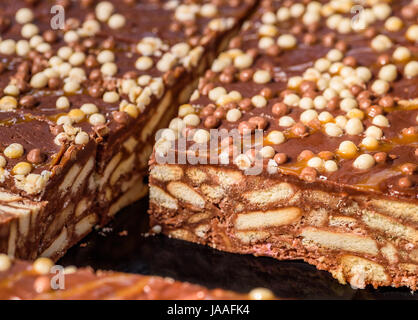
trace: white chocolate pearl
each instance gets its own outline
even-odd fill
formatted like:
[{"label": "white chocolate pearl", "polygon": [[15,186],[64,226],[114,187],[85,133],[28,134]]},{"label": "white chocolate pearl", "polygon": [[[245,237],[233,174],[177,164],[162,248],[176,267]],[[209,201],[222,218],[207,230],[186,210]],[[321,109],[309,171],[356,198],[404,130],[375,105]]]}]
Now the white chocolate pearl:
[{"label": "white chocolate pearl", "polygon": [[347,112],[357,107],[358,105],[356,100],[352,98],[344,98],[340,103],[340,107],[343,111]]},{"label": "white chocolate pearl", "polygon": [[392,46],[392,42],[387,36],[383,35],[377,35],[371,42],[371,46],[375,51],[380,52],[385,51],[391,48]]},{"label": "white chocolate pearl", "polygon": [[371,87],[372,91],[379,95],[383,95],[384,94],[388,91],[390,87],[388,82],[384,80],[379,79],[375,81],[374,82]]},{"label": "white chocolate pearl", "polygon": [[361,144],[365,147],[370,150],[376,149],[377,148],[379,144],[377,139],[373,137],[369,136],[367,136],[362,140]]},{"label": "white chocolate pearl", "polygon": [[377,3],[372,6],[372,9],[375,16],[378,20],[384,20],[390,16],[392,10],[390,6],[388,4],[384,3]]},{"label": "white chocolate pearl", "polygon": [[242,69],[249,68],[253,63],[253,59],[250,55],[246,54],[244,54],[237,56],[234,60],[234,66],[238,68],[238,69]]},{"label": "white chocolate pearl", "polygon": [[364,130],[363,125],[360,119],[356,118],[351,118],[353,119],[349,119],[345,127],[347,134],[352,135],[356,135],[362,133]]},{"label": "white chocolate pearl", "polygon": [[38,72],[40,73],[36,73],[31,79],[30,83],[31,87],[38,89],[45,87],[47,85],[48,79],[46,75],[42,72]]},{"label": "white chocolate pearl", "polygon": [[87,133],[82,131],[83,132],[79,132],[76,136],[74,142],[79,145],[87,144],[89,140],[89,137]]},{"label": "white chocolate pearl", "polygon": [[185,127],[184,121],[180,118],[175,118],[173,119],[172,119],[169,125],[169,128],[177,132],[181,132]]},{"label": "white chocolate pearl", "polygon": [[273,157],[275,154],[275,150],[270,146],[264,146],[260,151],[261,156],[264,158],[269,158],[267,159],[273,158]]},{"label": "white chocolate pearl", "polygon": [[13,143],[6,147],[3,152],[6,157],[13,159],[18,158],[22,156],[24,152],[23,146],[21,144],[17,143]]},{"label": "white chocolate pearl", "polygon": [[21,33],[22,37],[30,39],[32,37],[38,34],[39,32],[39,28],[35,25],[31,23],[26,23],[28,24],[24,24],[21,30]]},{"label": "white chocolate pearl", "polygon": [[385,22],[385,26],[386,30],[394,32],[398,31],[402,28],[403,24],[402,20],[398,17],[393,16],[393,17],[388,18]]},{"label": "white chocolate pearl", "polygon": [[293,35],[289,34],[285,34],[278,37],[277,43],[279,46],[280,47],[286,49],[291,49],[295,47],[297,43],[297,40]]},{"label": "white chocolate pearl", "polygon": [[291,17],[289,8],[285,7],[281,7],[277,10],[276,14],[278,21],[282,21],[280,22],[286,21]]},{"label": "white chocolate pearl", "polygon": [[335,90],[331,88],[327,88],[323,93],[323,97],[324,95],[325,99],[330,100],[335,97],[337,96],[337,94]]},{"label": "white chocolate pearl", "polygon": [[411,52],[408,48],[404,47],[398,47],[393,53],[393,55],[392,55],[395,60],[400,61],[400,62],[409,60],[411,56]]},{"label": "white chocolate pearl", "polygon": [[379,76],[380,79],[390,82],[395,80],[397,77],[397,70],[396,66],[392,64],[389,64],[384,66],[380,69],[378,77]]},{"label": "white chocolate pearl", "polygon": [[108,103],[114,103],[118,101],[119,101],[119,94],[113,91],[108,91],[110,92],[105,92],[103,96],[103,101],[107,102]]},{"label": "white chocolate pearl", "polygon": [[326,134],[332,137],[338,137],[342,135],[343,134],[343,130],[337,125],[333,123],[327,123],[325,126],[325,130]]},{"label": "white chocolate pearl", "polygon": [[318,117],[318,113],[314,110],[310,109],[312,110],[307,110],[302,113],[301,112],[300,118],[301,122],[305,123],[305,124],[310,122],[317,118]]},{"label": "white chocolate pearl", "polygon": [[142,56],[137,59],[135,63],[135,67],[139,70],[146,70],[150,69],[153,65],[153,61],[150,57],[146,56]]},{"label": "white chocolate pearl", "polygon": [[258,32],[260,36],[265,36],[274,37],[278,34],[278,30],[276,26],[264,24],[259,27]]},{"label": "white chocolate pearl", "polygon": [[30,163],[26,162],[19,162],[13,167],[12,172],[15,175],[21,175],[25,176],[29,174],[30,173],[32,169],[32,165]]},{"label": "white chocolate pearl", "polygon": [[333,120],[334,119],[331,113],[327,111],[325,111],[321,112],[318,116],[318,119],[322,122],[329,122]]},{"label": "white chocolate pearl", "polygon": [[108,1],[103,1],[99,3],[98,3],[95,9],[95,13],[98,20],[103,21],[107,21],[110,17],[113,12],[114,9],[113,4]]},{"label": "white chocolate pearl", "polygon": [[195,114],[187,114],[183,119],[184,123],[188,126],[196,126],[200,124],[200,117]]},{"label": "white chocolate pearl", "polygon": [[103,75],[108,76],[114,76],[117,72],[117,66],[115,63],[111,62],[107,62],[103,64],[100,70]]},{"label": "white chocolate pearl", "polygon": [[77,92],[80,88],[80,86],[79,82],[75,81],[70,81],[66,83],[65,83],[63,87],[63,90],[68,93],[73,93]]},{"label": "white chocolate pearl", "polygon": [[70,116],[62,115],[64,116],[60,116],[57,120],[57,124],[59,125],[63,125],[65,124],[70,125],[74,122],[73,121]]},{"label": "white chocolate pearl", "polygon": [[313,168],[320,169],[322,168],[324,164],[322,159],[318,157],[312,157],[312,158],[308,160],[307,164],[308,166]]},{"label": "white chocolate pearl", "polygon": [[33,11],[31,9],[27,8],[22,8],[18,10],[15,15],[15,20],[20,24],[24,24],[28,23],[32,21],[34,17]]},{"label": "white chocolate pearl", "polygon": [[79,36],[76,31],[70,30],[66,32],[65,31],[64,37],[64,41],[67,43],[71,43],[75,42],[79,40]]},{"label": "white chocolate pearl", "polygon": [[299,87],[303,80],[303,78],[299,76],[296,76],[289,78],[288,83],[288,87],[292,89],[295,89]]},{"label": "white chocolate pearl", "polygon": [[8,270],[11,266],[12,264],[11,259],[7,256],[9,255],[4,254],[0,254],[0,272],[4,272]]},{"label": "white chocolate pearl", "polygon": [[280,144],[284,142],[285,141],[285,137],[283,133],[279,131],[275,130],[273,130],[266,137],[268,141],[274,144]]},{"label": "white chocolate pearl", "polygon": [[92,103],[85,103],[87,104],[83,104],[80,108],[85,114],[90,115],[98,112],[98,109],[96,105]]},{"label": "white chocolate pearl", "polygon": [[323,96],[319,96],[315,97],[314,101],[313,101],[315,109],[321,110],[322,109],[326,108],[327,104],[327,101],[325,97]]},{"label": "white chocolate pearl", "polygon": [[412,61],[407,64],[406,65],[404,69],[404,73],[405,77],[410,79],[411,78],[416,77],[418,74],[418,61]]},{"label": "white chocolate pearl", "polygon": [[97,61],[101,64],[108,62],[114,62],[115,58],[115,56],[113,52],[109,50],[102,50],[97,56]]},{"label": "white chocolate pearl", "polygon": [[208,4],[203,4],[201,8],[200,9],[200,15],[204,16],[202,17],[207,17],[209,18],[214,17],[217,13],[218,11],[216,6],[210,3],[206,3]]},{"label": "white chocolate pearl", "polygon": [[373,118],[372,123],[375,125],[382,127],[387,127],[389,126],[389,122],[387,118],[383,115],[377,115]]},{"label": "white chocolate pearl", "polygon": [[383,134],[382,130],[379,128],[375,126],[369,126],[365,132],[366,136],[375,137],[373,138],[378,139],[382,138]]},{"label": "white chocolate pearl", "polygon": [[314,106],[312,98],[308,97],[303,97],[299,102],[299,107],[306,110],[308,109],[312,109]]},{"label": "white chocolate pearl", "polygon": [[358,156],[353,163],[353,166],[358,169],[362,170],[366,170],[371,168],[374,166],[375,162],[374,157],[369,154],[363,154],[359,156]]},{"label": "white chocolate pearl", "polygon": [[86,58],[84,53],[82,52],[76,52],[72,54],[69,59],[69,63],[73,65],[74,66],[78,66],[84,63],[85,59]]},{"label": "white chocolate pearl", "polygon": [[59,97],[56,102],[56,108],[59,109],[65,109],[69,108],[70,104],[70,103],[67,97],[63,96],[61,97]]},{"label": "white chocolate pearl", "polygon": [[20,56],[25,56],[29,53],[30,49],[30,45],[29,45],[28,41],[24,40],[19,40],[16,44],[16,54]]},{"label": "white chocolate pearl", "polygon": [[335,122],[340,128],[344,129],[346,125],[348,120],[347,119],[347,118],[341,115],[335,118]]},{"label": "white chocolate pearl", "polygon": [[261,95],[256,95],[252,97],[251,101],[253,105],[257,108],[261,108],[266,106],[267,105],[267,101],[265,97]]},{"label": "white chocolate pearl", "polygon": [[52,269],[53,263],[51,259],[45,258],[42,257],[35,260],[35,261],[33,264],[33,268],[37,273],[45,275],[45,274],[49,274],[51,267]]},{"label": "white chocolate pearl", "polygon": [[123,15],[119,14],[115,14],[111,16],[108,21],[108,24],[111,29],[117,29],[121,28],[125,25],[126,21],[125,17]]},{"label": "white chocolate pearl", "polygon": [[242,114],[240,110],[236,108],[229,110],[226,115],[226,120],[230,122],[235,122],[239,120],[241,118]]},{"label": "white chocolate pearl", "polygon": [[164,129],[161,134],[161,139],[167,140],[170,141],[175,141],[177,137],[178,133],[177,131],[170,129]]},{"label": "white chocolate pearl", "polygon": [[184,104],[179,107],[178,116],[182,118],[191,113],[194,113],[195,111],[195,109],[189,104]]},{"label": "white chocolate pearl", "polygon": [[317,60],[314,65],[315,69],[316,69],[321,72],[324,72],[328,70],[331,65],[331,64],[330,60],[323,58],[321,58]]},{"label": "white chocolate pearl", "polygon": [[263,84],[267,83],[271,81],[271,76],[269,72],[265,70],[258,70],[254,73],[253,78],[254,83]]},{"label": "white chocolate pearl", "polygon": [[210,137],[210,135],[208,131],[203,129],[198,129],[195,133],[193,137],[193,141],[197,143],[206,143],[209,141]]},{"label": "white chocolate pearl", "polygon": [[368,68],[364,67],[359,67],[356,69],[356,73],[359,78],[365,82],[369,81],[371,79],[372,75],[371,71]]},{"label": "white chocolate pearl", "polygon": [[274,45],[274,41],[273,38],[269,37],[262,37],[258,42],[258,47],[263,50],[265,50]]},{"label": "white chocolate pearl", "polygon": [[417,42],[418,40],[418,24],[413,24],[415,25],[412,25],[408,28],[406,33],[405,35],[408,40],[413,42]]},{"label": "white chocolate pearl", "polygon": [[261,19],[264,24],[272,24],[276,23],[277,19],[274,13],[272,12],[265,12],[262,16],[262,18]]},{"label": "white chocolate pearl", "polygon": [[326,162],[325,160],[324,167],[327,172],[334,172],[338,170],[338,166],[336,162],[333,160],[327,160]]},{"label": "white chocolate pearl", "polygon": [[293,118],[289,116],[284,116],[279,119],[279,126],[285,127],[289,127],[293,125],[294,123],[295,125],[295,122]]},{"label": "white chocolate pearl", "polygon": [[303,4],[299,3],[294,3],[290,8],[290,13],[291,17],[296,18],[300,17],[304,13],[305,9]]},{"label": "white chocolate pearl", "polygon": [[94,126],[105,124],[106,120],[104,116],[105,115],[103,115],[99,113],[93,113],[89,118],[89,123],[93,125]]},{"label": "white chocolate pearl", "polygon": [[337,62],[342,60],[343,58],[343,53],[337,49],[331,49],[327,54],[327,59],[332,62]]},{"label": "white chocolate pearl", "polygon": [[298,95],[291,93],[292,94],[287,94],[284,98],[283,102],[287,105],[290,106],[298,106],[299,104],[300,99]]},{"label": "white chocolate pearl", "polygon": [[217,87],[211,90],[210,90],[208,95],[209,99],[213,101],[217,101],[218,100],[220,96],[228,94],[225,88],[221,87]]},{"label": "white chocolate pearl", "polygon": [[357,148],[355,144],[351,141],[348,140],[341,142],[339,146],[338,151],[342,154],[346,156],[352,157],[353,156],[357,153]]}]

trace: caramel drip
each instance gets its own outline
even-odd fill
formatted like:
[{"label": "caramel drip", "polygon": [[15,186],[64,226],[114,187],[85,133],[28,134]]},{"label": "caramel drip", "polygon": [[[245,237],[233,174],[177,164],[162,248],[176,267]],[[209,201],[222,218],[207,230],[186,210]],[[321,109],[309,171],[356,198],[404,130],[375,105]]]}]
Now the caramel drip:
[{"label": "caramel drip", "polygon": [[140,280],[133,285],[130,286],[126,288],[119,290],[117,290],[114,294],[109,297],[105,298],[107,300],[119,300],[127,299],[131,297],[139,295],[144,292],[144,288],[148,283],[150,278],[146,277],[145,278]]}]

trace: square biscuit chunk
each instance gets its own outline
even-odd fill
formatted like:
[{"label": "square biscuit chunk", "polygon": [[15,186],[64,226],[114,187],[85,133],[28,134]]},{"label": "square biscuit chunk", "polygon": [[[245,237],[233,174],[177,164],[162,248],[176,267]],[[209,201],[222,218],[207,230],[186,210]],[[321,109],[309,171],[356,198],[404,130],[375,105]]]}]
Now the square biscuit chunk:
[{"label": "square biscuit chunk", "polygon": [[55,266],[49,258],[39,258],[32,263],[16,259],[11,259],[4,254],[0,254],[0,300],[7,300],[127,300],[271,300],[276,298],[270,290],[263,288],[256,288],[247,293],[241,293],[220,289],[211,289],[198,285],[186,282],[176,281],[171,278],[155,276],[149,276],[109,271],[94,271],[90,268],[83,268]]},{"label": "square biscuit chunk", "polygon": [[146,194],[147,188],[143,181],[156,130],[166,126],[178,105],[187,101],[199,76],[242,23],[255,1],[101,1],[22,1],[1,1],[0,82],[1,86],[0,109],[0,251],[20,258],[33,259],[41,255],[56,259],[91,230],[93,226],[106,224],[118,211]]},{"label": "square biscuit chunk", "polygon": [[339,281],[361,289],[370,284],[374,286],[407,286],[416,291],[418,284],[418,98],[417,1],[364,1],[364,12],[352,23],[351,11],[354,1],[261,1],[259,7],[199,81],[198,89],[192,96],[188,104],[180,106],[178,115],[161,135],[155,145],[150,167],[150,213],[152,230],[177,238],[204,244],[225,251],[284,259],[301,259],[331,273]]}]

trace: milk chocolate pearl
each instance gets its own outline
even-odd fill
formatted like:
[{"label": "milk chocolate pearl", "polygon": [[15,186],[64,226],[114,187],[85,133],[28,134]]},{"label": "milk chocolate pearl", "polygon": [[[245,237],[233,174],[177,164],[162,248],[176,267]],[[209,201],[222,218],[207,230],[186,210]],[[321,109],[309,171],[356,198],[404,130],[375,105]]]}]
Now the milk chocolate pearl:
[{"label": "milk chocolate pearl", "polygon": [[47,30],[43,33],[43,37],[46,42],[51,43],[52,43],[56,42],[57,38],[57,34],[52,30]]},{"label": "milk chocolate pearl", "polygon": [[228,84],[233,82],[234,78],[234,76],[230,74],[224,73],[222,73],[219,77],[219,81],[222,83]]},{"label": "milk chocolate pearl", "polygon": [[317,172],[314,168],[310,167],[306,167],[302,170],[301,174],[301,178],[306,181],[309,182],[313,182],[315,181],[317,176]]},{"label": "milk chocolate pearl", "polygon": [[273,97],[273,93],[271,89],[267,87],[263,88],[260,92],[260,96],[261,95],[267,99],[271,99]]},{"label": "milk chocolate pearl", "polygon": [[418,148],[416,148],[414,153],[416,158],[417,156],[418,158]]},{"label": "milk chocolate pearl", "polygon": [[200,113],[202,115],[200,116],[207,117],[211,115],[215,113],[214,112],[216,109],[215,105],[211,104],[209,105],[208,105],[203,108],[202,109]]},{"label": "milk chocolate pearl", "polygon": [[363,90],[361,86],[357,85],[354,85],[350,87],[350,90],[353,95],[357,97],[362,91]]},{"label": "milk chocolate pearl", "polygon": [[213,71],[211,70],[207,70],[205,73],[205,78],[208,80],[213,80],[215,79],[217,74]]},{"label": "milk chocolate pearl", "polygon": [[238,131],[239,131],[241,135],[246,134],[250,133],[248,132],[253,132],[255,130],[255,126],[254,124],[247,121],[243,121],[239,123],[238,127]]},{"label": "milk chocolate pearl", "polygon": [[115,40],[113,37],[110,37],[106,39],[102,42],[102,47],[106,49],[114,49],[116,45]]},{"label": "milk chocolate pearl", "polygon": [[318,155],[321,159],[326,160],[332,160],[334,158],[334,154],[330,151],[322,151],[318,153]]},{"label": "milk chocolate pearl", "polygon": [[62,80],[60,78],[56,77],[53,77],[48,80],[48,87],[53,90],[55,90],[59,89],[62,85]]},{"label": "milk chocolate pearl", "polygon": [[304,80],[300,85],[300,89],[302,92],[306,92],[315,90],[316,88],[316,84],[312,81]]},{"label": "milk chocolate pearl", "polygon": [[123,78],[124,79],[134,79],[138,78],[138,73],[135,71],[128,71],[124,73]]},{"label": "milk chocolate pearl", "polygon": [[300,123],[296,123],[296,124],[292,126],[291,130],[294,135],[299,136],[303,136],[307,134],[308,133],[308,129],[307,128],[304,124]]},{"label": "milk chocolate pearl", "polygon": [[392,97],[387,95],[387,96],[382,97],[379,101],[379,105],[383,107],[389,107],[389,108],[394,106],[395,105],[394,100]]},{"label": "milk chocolate pearl", "polygon": [[360,109],[364,109],[364,110],[371,106],[371,102],[372,103],[370,99],[361,99],[363,100],[359,100],[359,105]]},{"label": "milk chocolate pearl", "polygon": [[410,20],[415,19],[418,13],[418,6],[412,4],[404,6],[401,10],[401,15],[406,19]]},{"label": "milk chocolate pearl", "polygon": [[303,150],[299,155],[297,159],[299,160],[297,161],[306,161],[312,158],[313,156],[314,158],[314,153],[312,151],[308,150]]},{"label": "milk chocolate pearl", "polygon": [[230,110],[233,109],[238,108],[238,104],[235,102],[230,102],[228,103],[223,106],[226,110]]},{"label": "milk chocolate pearl", "polygon": [[305,34],[303,38],[303,42],[308,45],[312,45],[316,43],[318,39],[317,38],[314,34],[308,33],[309,34]]},{"label": "milk chocolate pearl", "polygon": [[51,279],[47,276],[38,276],[33,283],[33,289],[34,289],[36,293],[40,294],[49,292],[52,290],[51,285]]},{"label": "milk chocolate pearl", "polygon": [[116,122],[121,124],[125,124],[129,122],[129,116],[126,112],[118,111],[113,111],[112,113],[113,117]]},{"label": "milk chocolate pearl", "polygon": [[335,34],[331,33],[328,34],[327,34],[322,38],[322,42],[324,46],[328,47],[332,47],[334,45],[335,39],[336,38]]},{"label": "milk chocolate pearl", "polygon": [[380,55],[379,55],[377,59],[377,63],[382,66],[387,64],[390,63],[390,56],[387,54],[382,54]]},{"label": "milk chocolate pearl", "polygon": [[31,108],[35,107],[37,103],[37,99],[32,95],[26,95],[28,96],[23,96],[19,101],[22,106],[26,108]]},{"label": "milk chocolate pearl", "polygon": [[342,40],[340,40],[336,43],[335,48],[342,52],[346,52],[348,48],[348,44],[344,41]]},{"label": "milk chocolate pearl", "polygon": [[375,37],[377,33],[376,29],[374,27],[370,27],[366,29],[364,33],[365,36],[370,39]]},{"label": "milk chocolate pearl", "polygon": [[88,88],[88,91],[89,95],[95,98],[97,98],[101,97],[104,92],[104,88],[99,85],[93,85]]},{"label": "milk chocolate pearl", "polygon": [[44,157],[40,149],[36,148],[31,150],[30,150],[28,154],[27,155],[27,159],[30,163],[37,164],[38,164],[42,162]]},{"label": "milk chocolate pearl", "polygon": [[266,49],[266,54],[273,57],[277,57],[281,52],[281,50],[279,46],[275,44],[272,45]]},{"label": "milk chocolate pearl", "polygon": [[214,112],[214,116],[219,119],[224,119],[226,115],[226,110],[222,107],[218,107]]},{"label": "milk chocolate pearl", "polygon": [[410,163],[404,163],[400,168],[402,172],[403,173],[407,175],[413,175],[417,170],[418,166],[416,164]]},{"label": "milk chocolate pearl", "polygon": [[247,82],[252,79],[254,72],[252,69],[244,69],[246,70],[242,70],[239,75],[239,79],[243,82]]},{"label": "milk chocolate pearl", "polygon": [[283,164],[287,162],[287,155],[284,153],[277,153],[274,157],[274,159],[278,165]]},{"label": "milk chocolate pearl", "polygon": [[282,102],[277,102],[279,103],[275,103],[272,107],[272,112],[274,116],[279,117],[286,115],[288,111],[288,107]]},{"label": "milk chocolate pearl", "polygon": [[339,98],[337,97],[333,97],[328,103],[326,108],[328,109],[326,110],[332,111],[336,110],[338,108],[339,102]]},{"label": "milk chocolate pearl", "polygon": [[210,129],[211,128],[216,128],[219,124],[219,119],[212,115],[210,116],[208,116],[204,121],[204,125],[205,127]]},{"label": "milk chocolate pearl", "polygon": [[234,36],[236,37],[232,38],[229,44],[229,48],[232,49],[240,48],[242,44],[242,38],[239,36]]},{"label": "milk chocolate pearl", "polygon": [[89,79],[93,81],[96,81],[101,79],[101,71],[99,69],[95,69],[91,71],[89,75]]},{"label": "milk chocolate pearl", "polygon": [[248,98],[244,98],[244,99],[240,101],[238,105],[239,105],[240,109],[244,111],[248,111],[252,109],[252,104],[250,99]]},{"label": "milk chocolate pearl", "polygon": [[211,90],[215,88],[215,85],[213,83],[209,83],[205,85],[204,85],[201,91],[201,94],[204,95],[208,95]]},{"label": "milk chocolate pearl", "polygon": [[387,159],[387,153],[385,152],[379,152],[377,153],[373,155],[375,156],[373,156],[377,164],[378,163],[385,163]]},{"label": "milk chocolate pearl", "polygon": [[403,177],[398,180],[398,186],[402,188],[409,188],[413,186],[413,184],[412,180],[408,177]]},{"label": "milk chocolate pearl", "polygon": [[365,90],[361,92],[360,92],[358,96],[357,97],[358,100],[365,99],[369,99],[371,95],[370,91],[366,90]]},{"label": "milk chocolate pearl", "polygon": [[95,56],[91,55],[88,55],[86,59],[85,58],[85,63],[86,67],[91,68],[95,68],[99,66],[99,64]]},{"label": "milk chocolate pearl", "polygon": [[357,66],[357,62],[355,58],[351,56],[348,56],[343,59],[343,63],[348,66],[353,67],[353,68]]},{"label": "milk chocolate pearl", "polygon": [[250,118],[249,118],[248,122],[254,125],[256,129],[260,129],[262,130],[266,128],[268,124],[268,123],[267,119],[264,118],[259,116],[255,116]]},{"label": "milk chocolate pearl", "polygon": [[402,130],[402,134],[409,136],[415,135],[418,134],[418,126],[414,127],[405,128]]},{"label": "milk chocolate pearl", "polygon": [[366,113],[371,117],[376,117],[374,116],[379,115],[383,114],[383,109],[382,107],[377,105],[372,105],[374,106],[369,107],[366,109]]}]

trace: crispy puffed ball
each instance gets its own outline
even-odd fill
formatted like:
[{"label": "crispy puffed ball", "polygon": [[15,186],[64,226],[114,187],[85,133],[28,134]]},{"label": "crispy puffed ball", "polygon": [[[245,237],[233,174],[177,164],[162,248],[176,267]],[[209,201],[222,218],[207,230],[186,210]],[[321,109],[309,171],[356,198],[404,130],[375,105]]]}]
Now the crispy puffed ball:
[{"label": "crispy puffed ball", "polygon": [[397,70],[396,66],[392,64],[388,64],[388,65],[383,66],[380,70],[378,75],[380,79],[390,82],[395,80],[397,77]]},{"label": "crispy puffed ball", "polygon": [[285,49],[290,49],[294,48],[297,44],[297,40],[293,35],[289,34],[285,34],[278,37],[277,42],[278,46]]},{"label": "crispy puffed ball", "polygon": [[346,125],[345,127],[345,131],[350,135],[357,135],[363,132],[364,130],[364,128],[361,120],[357,118],[352,118],[348,120]]},{"label": "crispy puffed ball", "polygon": [[264,146],[260,151],[261,156],[264,158],[270,159],[274,157],[275,153],[275,150],[270,146]]},{"label": "crispy puffed ball", "polygon": [[273,144],[280,144],[284,142],[285,141],[285,137],[283,133],[279,131],[275,130],[273,130],[268,134],[266,138],[268,142],[272,143]]},{"label": "crispy puffed ball", "polygon": [[336,162],[333,160],[329,160],[325,161],[324,165],[325,171],[330,172],[334,172],[338,170],[338,166]]},{"label": "crispy puffed ball", "polygon": [[377,79],[379,80],[374,81],[371,87],[372,91],[377,94],[380,95],[384,95],[390,88],[390,87],[389,83],[385,80]]},{"label": "crispy puffed ball", "polygon": [[344,156],[346,157],[350,157],[350,158],[356,155],[357,153],[357,146],[351,141],[347,140],[342,142],[341,142],[340,146],[339,144],[338,152]]},{"label": "crispy puffed ball", "polygon": [[410,61],[409,63],[405,65],[404,72],[405,77],[410,79],[411,78],[416,77],[418,74],[418,61]]},{"label": "crispy puffed ball", "polygon": [[229,109],[226,115],[226,120],[230,122],[235,122],[239,120],[242,116],[242,114],[240,110],[236,108],[234,108],[230,110]]},{"label": "crispy puffed ball", "polygon": [[24,151],[24,149],[22,145],[18,143],[13,143],[11,144],[5,148],[3,152],[5,156],[11,159],[15,159],[20,157],[23,155]]},{"label": "crispy puffed ball", "polygon": [[271,81],[271,76],[269,72],[265,70],[258,70],[254,73],[253,78],[254,83],[263,84],[267,83]]},{"label": "crispy puffed ball", "polygon": [[418,24],[413,24],[415,25],[412,25],[408,28],[406,33],[405,36],[409,41],[414,42],[418,42]]},{"label": "crispy puffed ball", "polygon": [[393,44],[389,37],[388,37],[385,35],[377,35],[371,42],[371,48],[378,52],[382,52],[387,50],[391,48]]},{"label": "crispy puffed ball", "polygon": [[377,139],[373,137],[369,136],[366,136],[362,141],[361,143],[365,148],[369,150],[373,150],[377,148],[379,145],[379,143]]},{"label": "crispy puffed ball", "polygon": [[41,258],[36,259],[34,263],[33,264],[33,268],[38,274],[42,274],[44,275],[49,274],[51,268],[53,267],[54,263],[48,258],[41,257]]},{"label": "crispy puffed ball", "polygon": [[30,173],[32,169],[32,165],[30,163],[26,162],[19,162],[14,166],[12,170],[12,174],[17,175],[26,175]]},{"label": "crispy puffed ball", "polygon": [[375,165],[375,161],[374,157],[369,154],[363,154],[359,156],[358,156],[353,163],[353,167],[354,167],[361,170],[367,170],[371,168]]},{"label": "crispy puffed ball", "polygon": [[197,143],[206,143],[209,141],[210,137],[210,133],[206,130],[202,129],[198,129],[193,136],[193,141]]}]

